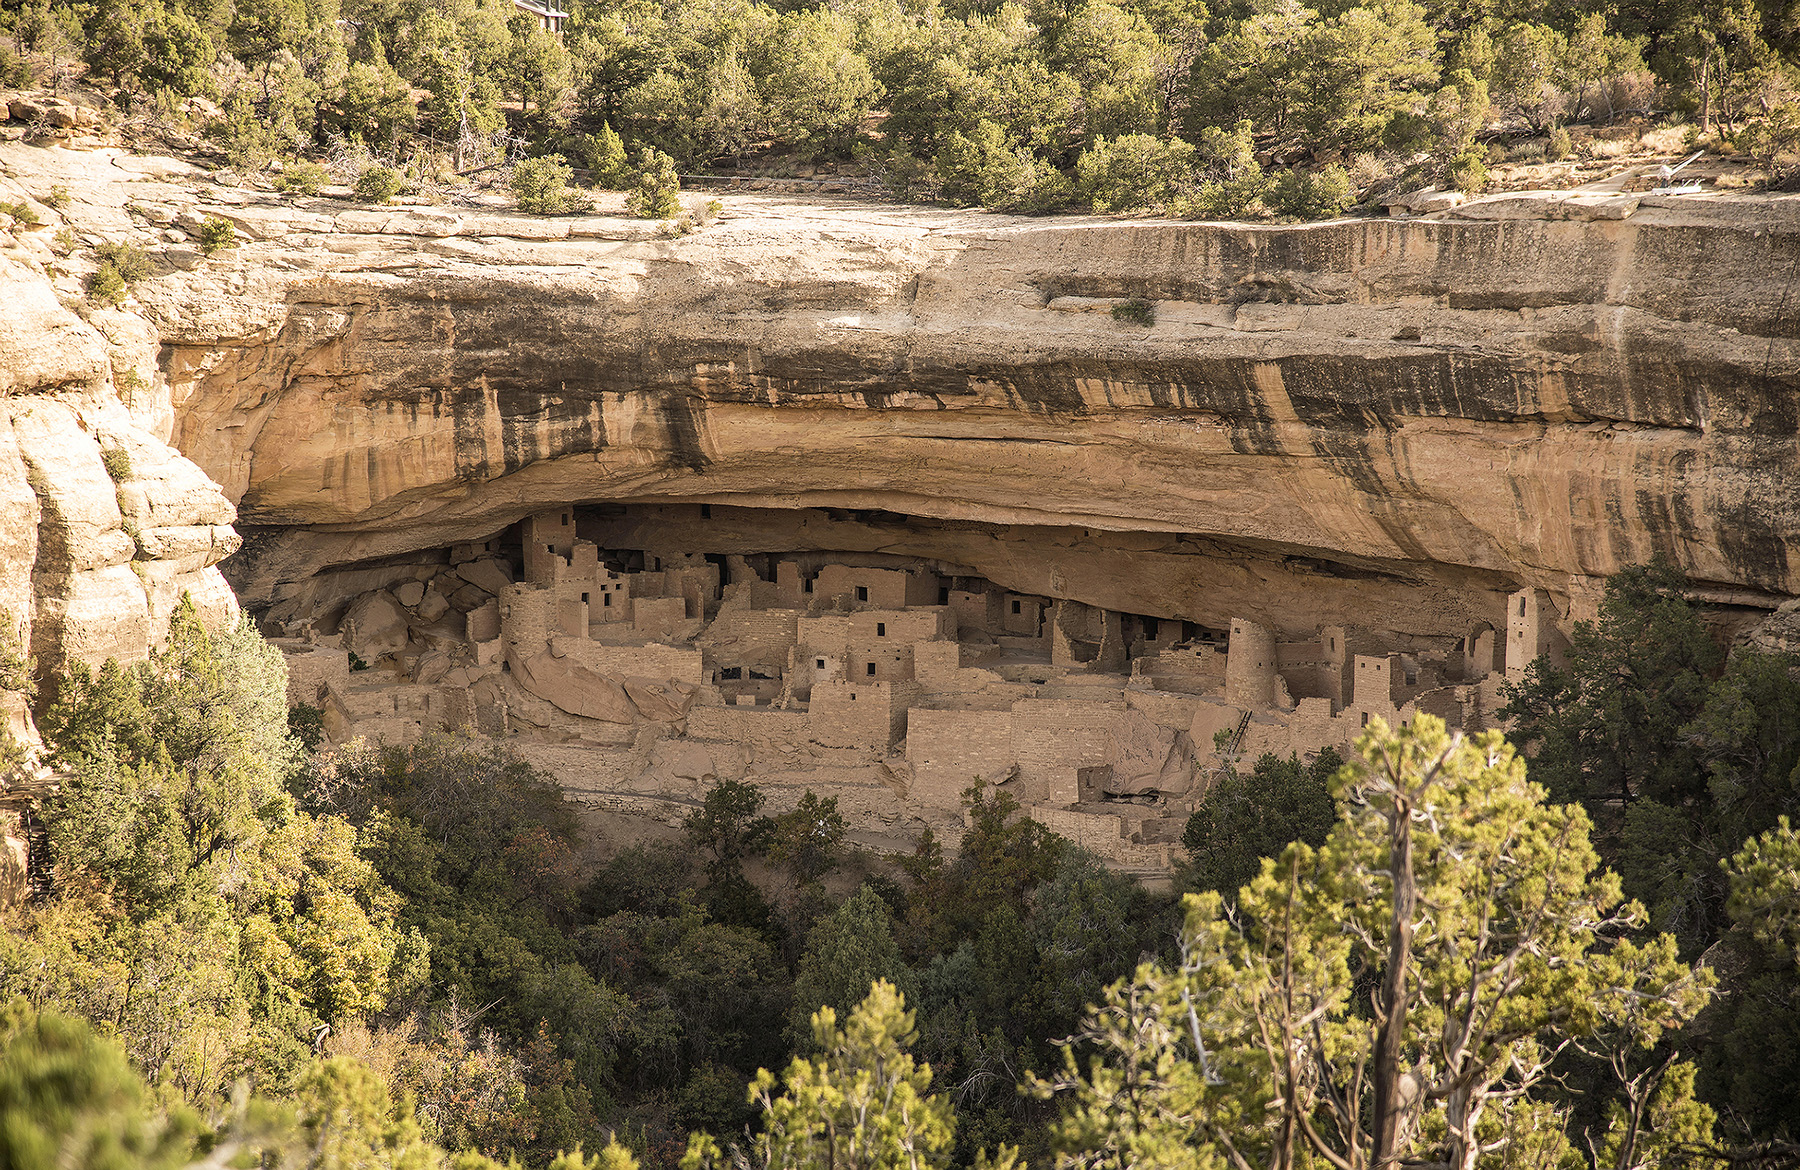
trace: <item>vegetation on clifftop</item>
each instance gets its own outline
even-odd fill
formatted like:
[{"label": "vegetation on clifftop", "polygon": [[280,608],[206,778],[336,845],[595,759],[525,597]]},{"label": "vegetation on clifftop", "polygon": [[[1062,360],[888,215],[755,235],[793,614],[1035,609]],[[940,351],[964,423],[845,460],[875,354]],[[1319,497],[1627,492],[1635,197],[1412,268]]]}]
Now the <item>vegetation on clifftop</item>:
[{"label": "vegetation on clifftop", "polygon": [[[1587,0],[1452,4],[1437,0],[1258,0],[846,0],[828,5],[754,0],[573,0],[561,34],[505,0],[7,0],[0,72],[10,82],[56,84],[83,70],[135,121],[155,133],[202,132],[243,171],[324,152],[347,168],[382,162],[426,190],[488,165],[556,155],[585,166],[595,184],[623,189],[636,179],[620,162],[653,148],[689,172],[821,165],[878,177],[895,196],[1019,211],[1161,209],[1180,216],[1328,215],[1400,183],[1480,189],[1494,160],[1560,158],[1574,149],[1568,128],[1636,117],[1686,127],[1688,139],[1750,154],[1779,178],[1800,142],[1796,81],[1800,28],[1782,4],[1744,0],[1607,5]],[[1684,149],[1677,129],[1665,149]]]}]

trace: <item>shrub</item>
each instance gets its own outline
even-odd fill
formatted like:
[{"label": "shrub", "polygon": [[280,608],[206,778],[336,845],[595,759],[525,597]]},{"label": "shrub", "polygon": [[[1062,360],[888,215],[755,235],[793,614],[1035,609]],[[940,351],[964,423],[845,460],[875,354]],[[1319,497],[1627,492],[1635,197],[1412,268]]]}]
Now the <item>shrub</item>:
[{"label": "shrub", "polygon": [[304,196],[317,196],[325,184],[329,175],[321,165],[303,160],[297,160],[286,164],[275,182],[276,188],[282,192]]},{"label": "shrub", "polygon": [[289,733],[309,752],[317,751],[323,739],[323,710],[319,706],[300,702],[289,707],[288,716]]},{"label": "shrub", "polygon": [[382,164],[372,164],[359,174],[353,186],[354,195],[367,202],[385,203],[400,193],[404,185],[400,172],[393,168]]},{"label": "shrub", "polygon": [[237,242],[235,229],[231,222],[220,217],[208,215],[203,221],[200,234],[201,250],[208,255],[225,248],[234,247]]},{"label": "shrub", "polygon": [[1110,142],[1102,136],[1078,159],[1076,168],[1079,188],[1097,214],[1162,205],[1191,175],[1194,147],[1183,141],[1165,142],[1145,134],[1127,134]]},{"label": "shrub", "polygon": [[127,243],[109,243],[102,244],[95,250],[103,265],[109,264],[126,284],[134,284],[151,274],[151,264],[148,254],[142,249]]},{"label": "shrub", "polygon": [[103,305],[113,305],[123,300],[127,287],[125,280],[111,263],[103,261],[89,279],[87,285],[87,292],[90,300]]},{"label": "shrub", "polygon": [[1051,163],[1039,157],[1029,146],[1014,142],[997,123],[983,118],[966,134],[956,130],[946,137],[934,163],[944,198],[955,204],[1023,214],[1039,214],[1060,209],[1071,201],[1075,193],[1074,183]]},{"label": "shrub", "polygon": [[1271,191],[1271,200],[1277,212],[1305,219],[1318,219],[1339,215],[1353,204],[1355,195],[1347,172],[1340,166],[1334,164],[1312,173],[1295,170],[1283,171],[1274,178]]},{"label": "shrub", "polygon": [[1151,303],[1142,299],[1129,299],[1112,307],[1111,313],[1114,320],[1121,323],[1149,327],[1155,324],[1155,310]]},{"label": "shrub", "polygon": [[121,483],[131,477],[132,469],[129,451],[124,448],[111,448],[102,451],[102,463],[110,478],[116,483]]},{"label": "shrub", "polygon": [[603,124],[599,133],[586,135],[583,145],[592,184],[598,188],[608,190],[622,189],[633,180],[628,155],[621,140],[608,124]]},{"label": "shrub", "polygon": [[1478,147],[1472,147],[1457,155],[1444,170],[1444,181],[1452,189],[1469,194],[1477,194],[1484,190],[1489,180],[1489,174],[1485,159],[1485,149]]},{"label": "shrub", "polygon": [[80,246],[80,242],[72,230],[65,226],[58,229],[53,239],[54,248],[59,254],[66,255],[70,254]]},{"label": "shrub", "polygon": [[569,186],[574,173],[561,154],[552,154],[540,158],[521,160],[513,169],[510,184],[522,210],[540,214],[553,214],[584,209],[592,204],[587,197]]},{"label": "shrub", "polygon": [[60,211],[68,207],[71,201],[71,195],[66,185],[57,184],[53,186],[43,201],[49,206]]},{"label": "shrub", "polygon": [[0,202],[0,211],[12,217],[16,222],[29,226],[36,226],[42,222],[40,218],[28,204],[22,200],[15,202]]},{"label": "shrub", "polygon": [[1545,156],[1551,160],[1559,160],[1568,156],[1573,150],[1572,135],[1566,127],[1555,125],[1550,129],[1546,145]]},{"label": "shrub", "polygon": [[630,213],[640,218],[659,219],[672,217],[680,211],[678,196],[680,185],[673,158],[654,148],[646,148],[639,153],[635,186],[628,195],[627,206]]},{"label": "shrub", "polygon": [[1250,169],[1231,179],[1204,183],[1190,191],[1176,196],[1169,201],[1169,214],[1184,219],[1239,219],[1251,214],[1269,188],[1269,182],[1259,169]]}]

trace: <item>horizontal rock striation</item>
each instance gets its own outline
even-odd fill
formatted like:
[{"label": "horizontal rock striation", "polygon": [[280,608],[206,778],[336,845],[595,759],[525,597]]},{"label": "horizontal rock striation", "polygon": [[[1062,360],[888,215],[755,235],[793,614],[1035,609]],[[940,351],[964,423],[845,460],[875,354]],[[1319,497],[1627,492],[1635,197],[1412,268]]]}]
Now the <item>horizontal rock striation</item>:
[{"label": "horizontal rock striation", "polygon": [[176,445],[222,485],[256,538],[232,571],[247,604],[265,608],[317,575],[492,534],[528,513],[567,502],[664,501],[879,511],[864,543],[958,563],[1010,588],[1222,626],[1235,613],[1282,628],[1311,629],[1320,616],[1377,610],[1394,630],[1457,633],[1521,585],[1549,590],[1565,619],[1591,601],[1597,576],[1664,554],[1720,600],[1767,608],[1800,591],[1800,393],[1800,203],[1781,198],[1498,197],[1427,218],[1258,226],[1010,217],[734,198],[719,224],[670,240],[645,223],[601,216],[546,219],[430,208],[347,211],[328,200],[295,207],[119,173],[144,230],[217,213],[237,223],[244,245],[208,258],[177,244],[135,295],[158,338]]}]

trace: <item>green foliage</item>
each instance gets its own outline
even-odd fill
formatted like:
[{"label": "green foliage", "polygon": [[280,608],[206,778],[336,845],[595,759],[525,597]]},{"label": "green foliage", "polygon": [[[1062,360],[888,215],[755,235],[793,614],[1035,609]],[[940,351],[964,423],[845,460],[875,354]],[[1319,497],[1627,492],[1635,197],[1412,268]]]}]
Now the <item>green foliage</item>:
[{"label": "green foliage", "polygon": [[17,223],[27,226],[36,226],[41,224],[42,220],[28,203],[21,201],[0,202],[0,212],[9,216]]},{"label": "green foliage", "polygon": [[122,447],[102,449],[101,461],[109,477],[116,483],[122,483],[132,477],[132,465],[129,450]]},{"label": "green foliage", "polygon": [[1184,141],[1166,142],[1147,134],[1132,134],[1109,142],[1102,136],[1078,159],[1076,169],[1079,187],[1096,213],[1162,206],[1190,177],[1193,147]]},{"label": "green foliage", "polygon": [[59,211],[67,210],[72,201],[70,191],[66,185],[55,184],[44,198],[44,202],[49,206]]},{"label": "green foliage", "polygon": [[226,248],[234,247],[237,242],[235,227],[230,221],[216,216],[207,216],[203,221],[200,236],[202,252],[209,255]]},{"label": "green foliage", "polygon": [[351,187],[357,198],[366,202],[385,203],[401,192],[405,185],[402,175],[394,168],[381,164],[374,164],[362,170]]},{"label": "green foliage", "polygon": [[1219,219],[1242,218],[1258,206],[1269,185],[1255,156],[1251,122],[1241,119],[1230,128],[1206,127],[1197,136],[1194,156],[1195,184],[1192,189],[1177,194],[1169,203],[1169,214],[1186,219]]},{"label": "green foliage", "polygon": [[861,1001],[871,984],[882,979],[902,989],[916,986],[914,976],[904,963],[891,931],[889,907],[867,884],[835,911],[819,920],[811,931],[794,979],[793,1006],[789,1015],[789,1037],[796,1045],[803,1046],[812,1034],[810,1022],[815,1012],[823,1006],[845,1014]]},{"label": "green foliage", "polygon": [[1268,198],[1274,210],[1278,213],[1308,220],[1333,217],[1342,214],[1355,201],[1355,192],[1347,173],[1340,165],[1332,164],[1317,171],[1309,172],[1291,169],[1278,172],[1273,179]]},{"label": "green foliage", "polygon": [[768,855],[774,861],[788,865],[798,885],[816,881],[836,865],[837,855],[848,827],[844,818],[838,811],[836,797],[820,799],[808,789],[793,811],[774,818],[769,838]]},{"label": "green foliage", "polygon": [[293,160],[286,163],[275,181],[277,189],[286,193],[308,197],[317,196],[329,177],[323,166],[304,160]]},{"label": "green foliage", "polygon": [[[358,62],[350,65],[345,74],[340,95],[327,122],[350,141],[380,149],[392,149],[402,133],[413,126],[417,114],[409,90],[404,80],[384,60],[376,63]],[[375,199],[358,190],[359,197]]]},{"label": "green foliage", "polygon": [[1546,158],[1552,162],[1565,158],[1573,152],[1572,136],[1566,126],[1556,125],[1549,128],[1546,149]]},{"label": "green foliage", "polygon": [[688,814],[683,826],[691,845],[712,855],[707,870],[714,875],[738,872],[745,857],[764,849],[773,830],[773,822],[759,814],[766,797],[758,787],[741,781],[722,780],[709,790],[700,808]]},{"label": "green foliage", "polygon": [[[1061,1077],[1039,1090],[1071,1092],[1071,1109],[1057,1125],[1058,1142],[1076,1165],[1290,1164],[1302,1156],[1335,1159],[1358,1147],[1373,1161],[1396,1156],[1468,1165],[1499,1136],[1493,1122],[1529,1107],[1542,1111],[1528,1132],[1548,1137],[1551,1164],[1566,1140],[1546,1100],[1551,1058],[1564,1042],[1600,1045],[1625,1055],[1655,1043],[1705,1004],[1712,976],[1679,963],[1668,935],[1638,943],[1618,933],[1641,919],[1641,908],[1620,902],[1617,878],[1598,871],[1580,808],[1548,805],[1497,732],[1453,740],[1431,715],[1395,733],[1376,720],[1358,743],[1359,760],[1336,778],[1343,813],[1322,847],[1293,843],[1241,892],[1236,914],[1228,917],[1218,894],[1189,895],[1179,964],[1147,964],[1111,988],[1080,1034],[1099,1054],[1085,1070],[1069,1050]],[[1665,1100],[1662,1111],[1688,1115],[1687,1132],[1699,1129],[1694,1110]],[[1358,976],[1372,994],[1373,1013],[1358,1008]]]},{"label": "green foliage", "polygon": [[[776,1077],[760,1069],[751,1086],[752,1099],[765,1113],[764,1128],[753,1144],[752,1163],[770,1170],[916,1170],[948,1166],[955,1126],[954,1109],[946,1098],[928,1093],[933,1078],[929,1065],[918,1065],[906,1050],[916,1038],[913,1012],[906,1010],[904,996],[890,983],[878,980],[841,1028],[835,1010],[824,1007],[812,1016],[813,1042],[819,1058],[792,1060],[781,1080],[782,1095],[776,1096]],[[692,1142],[683,1168],[718,1161],[705,1156],[708,1140]]]},{"label": "green foliage", "polygon": [[87,281],[87,295],[94,303],[102,305],[115,305],[123,300],[127,291],[126,283],[112,264],[103,261]]},{"label": "green foliage", "polygon": [[1489,172],[1486,162],[1486,152],[1482,148],[1471,146],[1454,157],[1446,166],[1443,173],[1443,181],[1449,189],[1470,194],[1479,194],[1485,189],[1489,181]]},{"label": "green foliage", "polygon": [[585,209],[592,204],[588,198],[569,186],[574,173],[561,155],[551,155],[540,158],[522,160],[514,166],[509,183],[523,211],[541,214],[555,214]]},{"label": "green foliage", "polygon": [[199,1127],[192,1114],[179,1108],[164,1115],[118,1045],[100,1035],[84,1021],[54,1012],[38,1012],[17,996],[0,1008],[0,1164],[16,1170],[153,1170],[186,1166],[193,1155]]},{"label": "green foliage", "polygon": [[1318,847],[1336,822],[1338,815],[1330,794],[1330,782],[1344,762],[1334,750],[1327,748],[1306,765],[1291,757],[1285,761],[1265,752],[1247,776],[1229,770],[1215,780],[1183,829],[1182,844],[1189,858],[1183,881],[1196,891],[1216,891],[1228,900],[1260,873],[1264,858],[1277,857],[1291,841]]},{"label": "green foliage", "polygon": [[942,196],[953,204],[1026,214],[1039,214],[1064,208],[1074,196],[1073,183],[1029,146],[1010,138],[999,123],[983,117],[966,134],[959,130],[946,136],[934,162]]},{"label": "green foliage", "polygon": [[640,151],[637,162],[635,184],[626,196],[629,213],[640,218],[665,218],[675,215],[680,209],[678,199],[680,184],[673,159],[655,148],[647,147]]},{"label": "green foliage", "polygon": [[150,275],[152,268],[150,257],[142,248],[124,242],[106,242],[96,247],[96,253],[102,265],[110,265],[125,284],[134,284]]},{"label": "green foliage", "polygon": [[36,693],[35,661],[29,654],[19,626],[10,612],[0,611],[0,690],[31,697]]},{"label": "green foliage", "polygon": [[443,1154],[426,1141],[409,1102],[392,1102],[387,1086],[365,1063],[336,1056],[313,1063],[300,1077],[294,1089],[294,1100],[306,1155],[310,1164],[352,1170],[431,1170],[442,1162]]},{"label": "green foliage", "polygon": [[1509,703],[1502,713],[1515,720],[1512,739],[1532,753],[1535,774],[1556,800],[1583,800],[1604,826],[1603,810],[1645,797],[1668,803],[1684,803],[1703,794],[1703,780],[1680,730],[1704,708],[1710,674],[1717,670],[1723,656],[1700,622],[1681,573],[1663,562],[1625,569],[1608,580],[1597,623],[1577,623],[1565,668],[1541,658],[1529,668],[1525,680],[1506,691]]},{"label": "green foliage", "polygon": [[1800,838],[1784,814],[1773,829],[1749,840],[1725,865],[1730,876],[1729,912],[1735,920],[1751,928],[1760,941],[1786,948],[1790,954],[1800,947]]},{"label": "green foliage", "polygon": [[1155,325],[1155,308],[1150,302],[1140,299],[1128,299],[1112,307],[1111,314],[1114,320],[1124,324],[1134,325],[1147,328]]},{"label": "green foliage", "polygon": [[307,753],[316,751],[323,739],[323,710],[314,704],[300,703],[290,707],[288,713],[288,726],[290,734]]},{"label": "green foliage", "polygon": [[585,143],[585,160],[595,187],[605,190],[622,190],[632,179],[628,157],[622,142],[609,124],[603,122],[598,132],[587,136]]}]

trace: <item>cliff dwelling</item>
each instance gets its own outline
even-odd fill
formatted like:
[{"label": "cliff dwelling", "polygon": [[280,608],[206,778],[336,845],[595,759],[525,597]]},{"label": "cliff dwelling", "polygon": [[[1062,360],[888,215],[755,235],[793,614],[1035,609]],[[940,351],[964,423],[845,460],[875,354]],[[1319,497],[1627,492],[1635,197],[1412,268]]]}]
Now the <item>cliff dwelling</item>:
[{"label": "cliff dwelling", "polygon": [[[1500,704],[1499,683],[1562,643],[1550,597],[1530,588],[1507,595],[1492,620],[1467,619],[1461,636],[1399,634],[1382,613],[1306,626],[1305,593],[1290,596],[1280,627],[1240,615],[1214,625],[1169,612],[1134,612],[1028,591],[1003,578],[1067,572],[1062,548],[1095,534],[1024,532],[860,511],[614,502],[537,511],[481,539],[323,572],[274,602],[262,619],[290,657],[291,700],[319,706],[329,737],[409,741],[440,725],[507,737],[592,804],[674,820],[719,779],[749,779],[792,802],[806,789],[837,796],[875,845],[884,832],[901,841],[928,825],[955,834],[964,790],[978,779],[1006,787],[1036,819],[1130,872],[1164,873],[1192,806],[1225,759],[1348,746],[1373,716],[1397,723],[1425,710],[1469,730],[1489,726]],[[953,558],[979,549],[971,534],[1014,545],[1006,573]],[[919,553],[871,551],[881,531],[906,533]],[[1093,555],[1129,576],[1131,557]]]}]

